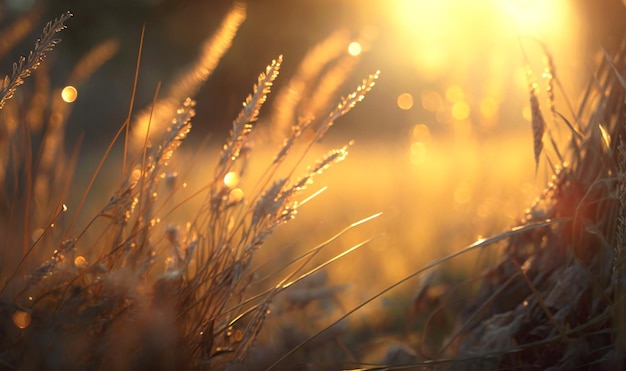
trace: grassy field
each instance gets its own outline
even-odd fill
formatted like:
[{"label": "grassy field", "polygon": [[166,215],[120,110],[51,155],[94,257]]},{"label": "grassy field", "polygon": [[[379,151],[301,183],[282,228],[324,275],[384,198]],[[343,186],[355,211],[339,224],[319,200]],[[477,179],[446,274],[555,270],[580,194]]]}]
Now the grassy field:
[{"label": "grassy field", "polygon": [[[196,104],[191,98],[216,67],[246,15],[246,6],[236,3],[195,62],[181,72],[173,86],[157,86],[153,103],[142,110],[133,107],[108,148],[91,148],[82,155],[64,149],[64,127],[70,114],[68,92],[50,88],[46,73],[44,56],[53,51],[70,13],[48,23],[30,55],[19,60],[0,88],[2,163],[0,286],[0,369],[114,368],[119,369],[263,369],[427,367],[437,364],[452,368],[593,365],[616,365],[623,361],[623,256],[625,148],[622,144],[625,48],[603,57],[577,114],[555,97],[556,72],[548,49],[546,67],[539,80],[528,74],[527,127],[489,132],[469,119],[469,106],[458,93],[434,110],[449,126],[414,124],[392,140],[352,138],[349,130],[334,132],[334,123],[349,124],[353,106],[366,103],[380,73],[371,74],[350,91],[341,91],[355,60],[344,54],[350,40],[340,33],[328,37],[306,56],[295,76],[278,92],[272,91],[283,62],[282,55],[269,63],[253,86],[227,138],[212,138],[208,145],[187,145],[187,135],[192,137]],[[111,53],[98,48],[74,69],[70,82],[88,77]],[[278,95],[269,108],[263,105],[271,94]],[[20,90],[32,78],[34,88]]]}]

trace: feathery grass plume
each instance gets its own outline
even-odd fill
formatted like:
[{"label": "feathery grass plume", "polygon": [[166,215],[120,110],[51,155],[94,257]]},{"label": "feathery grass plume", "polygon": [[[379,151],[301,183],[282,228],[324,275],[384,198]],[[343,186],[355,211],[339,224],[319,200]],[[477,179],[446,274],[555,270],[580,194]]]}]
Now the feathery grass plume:
[{"label": "feathery grass plume", "polygon": [[139,114],[133,125],[131,146],[136,149],[143,145],[147,126],[150,125],[150,137],[158,137],[166,128],[168,120],[174,115],[181,102],[188,97],[193,97],[213,72],[224,54],[228,51],[239,28],[246,18],[246,4],[241,2],[235,2],[215,33],[205,41],[199,56],[194,63],[178,75],[166,93],[164,98],[160,99],[154,107],[149,107]]},{"label": "feathery grass plume", "polygon": [[58,18],[50,22],[45,26],[41,36],[35,43],[35,48],[29,54],[27,58],[21,56],[18,62],[13,64],[13,71],[11,76],[6,76],[0,84],[0,110],[5,104],[12,97],[17,87],[22,84],[24,79],[28,77],[35,70],[36,70],[45,57],[46,53],[52,50],[56,44],[60,43],[60,39],[55,38],[55,34],[66,28],[65,22],[73,15],[69,12],[66,12]]},{"label": "feathery grass plume", "polygon": [[265,72],[260,74],[258,78],[258,82],[254,85],[252,94],[248,96],[243,104],[243,108],[233,123],[229,140],[222,150],[216,171],[215,178],[222,178],[231,168],[233,163],[239,156],[247,140],[253,124],[258,118],[259,111],[265,102],[270,91],[274,81],[278,76],[282,61],[282,54],[268,66]]},{"label": "feathery grass plume", "polygon": [[276,99],[270,116],[272,124],[271,128],[268,128],[270,138],[282,140],[288,133],[294,122],[300,121],[305,117],[309,116],[309,112],[301,112],[300,104],[307,101],[306,97],[325,67],[338,57],[345,53],[350,41],[348,33],[342,30],[333,33],[310,50],[307,53],[300,64],[296,73],[290,80],[288,85],[277,93]]},{"label": "feathery grass plume", "polygon": [[378,71],[371,75],[366,79],[363,80],[362,84],[357,87],[357,89],[346,97],[342,97],[340,102],[334,110],[329,113],[325,120],[321,122],[315,132],[315,139],[318,140],[325,135],[328,130],[334,123],[337,119],[346,114],[359,102],[364,99],[365,95],[372,89],[381,72]]}]

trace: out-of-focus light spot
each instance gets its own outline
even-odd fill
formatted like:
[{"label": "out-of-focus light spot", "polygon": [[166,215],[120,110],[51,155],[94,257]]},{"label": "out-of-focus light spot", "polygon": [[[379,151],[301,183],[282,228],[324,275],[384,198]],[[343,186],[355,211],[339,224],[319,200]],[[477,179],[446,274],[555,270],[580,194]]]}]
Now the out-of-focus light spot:
[{"label": "out-of-focus light spot", "polygon": [[423,142],[425,143],[429,142],[431,138],[430,129],[424,124],[418,124],[414,126],[413,127],[411,131],[412,140],[419,142]]},{"label": "out-of-focus light spot", "polygon": [[454,196],[453,196],[456,203],[462,205],[469,203],[471,200],[471,190],[470,186],[466,183],[462,182],[455,188],[454,192]]},{"label": "out-of-focus light spot", "polygon": [[137,181],[140,179],[142,172],[139,168],[135,168],[132,172],[130,176],[131,179],[129,180],[133,181]]},{"label": "out-of-focus light spot", "polygon": [[422,106],[425,110],[432,112],[441,112],[444,107],[444,103],[442,98],[440,94],[435,91],[430,90],[426,90],[421,93]]},{"label": "out-of-focus light spot", "polygon": [[436,118],[439,123],[446,125],[451,124],[453,121],[453,117],[449,111],[450,110],[445,110],[436,113]]},{"label": "out-of-focus light spot", "polygon": [[240,179],[239,175],[235,172],[230,172],[225,175],[224,179],[224,183],[226,187],[231,188],[235,188],[238,184],[240,180]]},{"label": "out-of-focus light spot", "polygon": [[30,314],[24,311],[20,311],[18,310],[13,314],[12,319],[14,323],[18,328],[23,329],[27,328],[30,324],[31,322],[31,318]]},{"label": "out-of-focus light spot", "polygon": [[453,106],[451,112],[455,120],[464,120],[468,118],[470,113],[470,108],[468,104],[466,102],[462,101],[457,101]]},{"label": "out-of-focus light spot", "polygon": [[244,196],[244,192],[239,188],[235,188],[230,191],[228,200],[229,200],[230,203],[236,203],[240,202],[243,198]]},{"label": "out-of-focus light spot", "polygon": [[413,97],[411,94],[407,93],[403,93],[398,96],[397,100],[397,104],[400,109],[404,110],[408,110],[412,108],[413,106]]},{"label": "out-of-focus light spot", "polygon": [[452,103],[458,102],[463,100],[464,98],[464,93],[462,89],[458,86],[457,85],[453,85],[448,88],[445,93],[445,96],[448,101]]},{"label": "out-of-focus light spot", "polygon": [[348,47],[348,53],[353,56],[357,56],[361,54],[362,50],[362,47],[360,43],[355,41],[353,42],[351,42]]},{"label": "out-of-focus light spot", "polygon": [[427,152],[427,148],[424,142],[413,142],[410,147],[410,162],[414,165],[418,165],[424,163],[426,158]]},{"label": "out-of-focus light spot", "polygon": [[61,93],[62,98],[65,102],[70,103],[74,102],[77,98],[77,90],[75,87],[71,86],[67,86],[65,87],[64,87]]},{"label": "out-of-focus light spot", "polygon": [[486,97],[481,101],[480,106],[480,112],[483,118],[488,119],[492,119],[497,115],[499,107],[498,108],[498,104],[493,97]]},{"label": "out-of-focus light spot", "polygon": [[82,269],[87,267],[88,265],[88,263],[86,259],[82,256],[77,256],[74,260],[74,264],[77,268],[81,268]]},{"label": "out-of-focus light spot", "polygon": [[527,121],[531,121],[532,117],[532,111],[530,106],[525,106],[522,111],[522,115],[525,120]]},{"label": "out-of-focus light spot", "polygon": [[234,331],[232,335],[232,339],[236,342],[241,342],[243,339],[244,335],[242,331],[238,329]]}]

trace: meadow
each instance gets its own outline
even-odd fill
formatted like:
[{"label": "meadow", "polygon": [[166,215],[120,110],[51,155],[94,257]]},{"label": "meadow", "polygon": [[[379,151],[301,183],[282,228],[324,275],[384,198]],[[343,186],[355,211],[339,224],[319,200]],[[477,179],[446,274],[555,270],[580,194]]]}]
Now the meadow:
[{"label": "meadow", "polygon": [[[292,76],[282,76],[283,56],[267,61],[225,137],[187,143],[194,134],[195,95],[216,68],[246,17],[246,6],[236,2],[198,55],[169,86],[157,85],[151,104],[134,108],[134,94],[142,65],[140,43],[136,61],[137,71],[126,120],[100,152],[65,147],[65,129],[71,118],[72,89],[90,78],[114,52],[112,44],[100,44],[76,64],[64,86],[52,86],[46,64],[72,20],[69,12],[48,23],[29,55],[17,61],[0,89],[2,159],[0,298],[0,368],[5,369],[370,369],[570,367],[616,366],[623,363],[623,172],[624,48],[602,54],[581,100],[565,100],[553,53],[540,42],[530,41],[543,57],[524,72],[522,109],[513,118],[526,124],[503,132],[472,124],[462,88],[426,89],[417,100],[442,126],[413,121],[394,140],[365,138],[350,117],[373,97],[386,72],[372,71],[353,87],[346,83],[355,71],[353,41],[339,32],[312,47]],[[480,121],[494,117],[489,101],[483,100]],[[402,101],[396,101],[402,111],[414,105]],[[275,92],[275,80],[288,81]]]}]

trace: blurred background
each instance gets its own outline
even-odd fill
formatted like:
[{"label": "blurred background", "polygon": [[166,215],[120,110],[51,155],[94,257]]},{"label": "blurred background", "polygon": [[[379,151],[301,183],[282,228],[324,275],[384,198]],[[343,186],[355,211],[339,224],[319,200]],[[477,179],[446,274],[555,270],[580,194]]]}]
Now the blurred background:
[{"label": "blurred background", "polygon": [[[613,51],[619,46],[625,31],[626,8],[620,0],[480,0],[471,2],[460,0],[423,1],[419,0],[258,0],[247,2],[247,18],[216,70],[197,94],[197,113],[191,137],[181,156],[209,134],[213,144],[220,146],[258,75],[272,59],[284,54],[284,64],[274,90],[279,91],[291,81],[308,52],[338,31],[351,40],[344,54],[355,59],[340,83],[335,99],[352,91],[367,75],[380,69],[381,75],[373,91],[349,114],[340,120],[316,150],[319,155],[349,140],[355,140],[349,158],[318,181],[330,190],[305,207],[294,224],[286,226],[272,242],[278,249],[291,245],[310,247],[354,221],[382,210],[385,214],[371,226],[346,238],[330,255],[365,237],[386,234],[350,258],[350,264],[340,264],[330,270],[339,282],[352,282],[356,276],[367,289],[353,293],[360,300],[413,271],[429,261],[455,251],[479,238],[513,226],[548,181],[551,171],[543,159],[535,172],[530,123],[529,80],[537,83],[545,105],[546,47],[553,60],[562,90],[556,89],[556,108],[569,118],[568,100],[575,108],[586,83],[590,80],[602,49]],[[105,0],[100,2],[80,0],[5,0],[0,3],[1,26],[7,27],[18,19],[28,19],[30,36],[4,56],[0,68],[7,75],[13,62],[30,50],[44,23],[69,9],[74,15],[61,35],[63,41],[47,60],[53,85],[63,87],[74,64],[93,47],[109,39],[117,43],[117,53],[81,85],[68,122],[67,147],[69,152],[82,132],[85,138],[76,182],[91,168],[127,115],[142,27],[145,23],[145,35],[135,106],[139,109],[149,106],[159,81],[167,86],[196,58],[205,39],[213,35],[233,1],[171,0]],[[194,171],[188,182],[202,184],[204,171]],[[261,113],[261,124],[271,125],[271,109]],[[275,259],[275,251],[269,250],[259,261]],[[461,272],[469,266],[461,259],[457,267]],[[259,148],[260,153],[272,153],[273,148]],[[267,102],[270,107],[277,95],[273,93]],[[554,132],[568,133],[564,128],[554,127]]]}]

